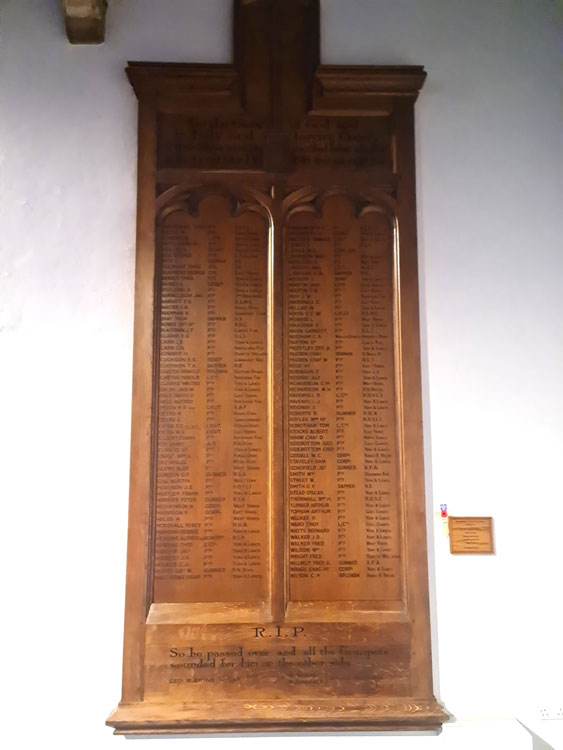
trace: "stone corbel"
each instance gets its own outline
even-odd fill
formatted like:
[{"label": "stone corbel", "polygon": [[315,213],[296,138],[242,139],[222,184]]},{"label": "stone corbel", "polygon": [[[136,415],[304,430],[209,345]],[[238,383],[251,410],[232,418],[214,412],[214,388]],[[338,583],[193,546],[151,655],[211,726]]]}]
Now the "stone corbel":
[{"label": "stone corbel", "polygon": [[98,44],[104,42],[105,30],[105,20],[107,5],[107,0],[61,0],[67,36],[71,44]]}]

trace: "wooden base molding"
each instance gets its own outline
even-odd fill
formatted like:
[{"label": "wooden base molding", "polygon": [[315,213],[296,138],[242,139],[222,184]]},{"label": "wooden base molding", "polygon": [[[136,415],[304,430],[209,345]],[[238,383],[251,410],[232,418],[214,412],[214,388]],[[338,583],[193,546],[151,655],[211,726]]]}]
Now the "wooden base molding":
[{"label": "wooden base molding", "polygon": [[108,717],[107,724],[115,729],[114,733],[127,735],[162,734],[190,734],[293,731],[440,731],[442,723],[448,720],[448,715],[435,700],[418,700],[413,697],[399,700],[368,700],[364,703],[353,700],[338,702],[334,700],[294,701],[281,700],[252,702],[246,701],[224,701],[170,705],[166,703],[141,703],[122,704]]}]

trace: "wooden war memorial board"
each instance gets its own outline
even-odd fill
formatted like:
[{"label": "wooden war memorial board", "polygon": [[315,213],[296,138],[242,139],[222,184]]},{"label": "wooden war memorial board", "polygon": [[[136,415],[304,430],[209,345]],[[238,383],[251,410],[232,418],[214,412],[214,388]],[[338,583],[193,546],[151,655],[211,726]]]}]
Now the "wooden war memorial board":
[{"label": "wooden war memorial board", "polygon": [[235,731],[439,729],[446,716],[432,694],[421,413],[415,201],[413,107],[426,75],[421,67],[325,66],[318,59],[318,2],[307,0],[258,0],[234,4],[235,61],[232,65],[130,63],[127,72],[139,101],[138,216],[130,511],[122,701],[107,721],[120,734]]}]

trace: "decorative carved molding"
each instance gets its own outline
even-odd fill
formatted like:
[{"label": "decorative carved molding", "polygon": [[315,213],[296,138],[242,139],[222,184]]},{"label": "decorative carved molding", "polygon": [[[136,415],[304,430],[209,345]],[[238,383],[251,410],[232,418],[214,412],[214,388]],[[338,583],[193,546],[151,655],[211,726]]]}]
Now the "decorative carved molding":
[{"label": "decorative carved molding", "polygon": [[172,211],[183,210],[193,217],[199,216],[199,205],[204,198],[212,196],[221,196],[230,204],[231,216],[236,217],[246,210],[256,211],[261,214],[269,224],[272,218],[272,200],[267,193],[255,190],[248,186],[244,187],[227,186],[220,184],[201,184],[197,186],[179,185],[169,189],[156,199],[156,221],[158,226]]},{"label": "decorative carved molding", "polygon": [[312,186],[305,186],[287,195],[282,204],[282,215],[285,221],[293,213],[297,211],[306,211],[322,217],[324,203],[329,198],[336,196],[345,196],[353,207],[356,218],[363,216],[371,211],[378,211],[385,214],[393,227],[395,222],[396,202],[392,198],[381,191],[369,190],[360,192],[351,190],[347,188],[336,185],[329,188],[320,189]]},{"label": "decorative carved molding", "polygon": [[66,33],[71,44],[99,44],[104,42],[105,34],[105,19],[107,7],[107,0],[61,0],[65,23]]}]

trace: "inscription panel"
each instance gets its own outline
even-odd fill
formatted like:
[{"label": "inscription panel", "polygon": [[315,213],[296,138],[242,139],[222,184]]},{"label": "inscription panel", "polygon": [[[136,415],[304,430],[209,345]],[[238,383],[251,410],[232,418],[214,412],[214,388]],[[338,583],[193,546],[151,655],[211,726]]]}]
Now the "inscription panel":
[{"label": "inscription panel", "polygon": [[230,203],[222,197],[207,197],[199,204],[199,216],[193,217],[180,209],[164,219],[158,234],[159,270],[159,298],[158,331],[159,353],[155,487],[154,602],[261,601],[267,595],[269,502],[268,498],[267,297],[268,228],[265,219],[252,211],[233,218]]},{"label": "inscription panel", "polygon": [[294,134],[294,143],[293,160],[296,167],[369,169],[376,167],[392,169],[392,140],[389,119],[384,117],[309,116],[300,123]]},{"label": "inscription panel", "polygon": [[160,115],[158,131],[158,150],[157,164],[159,168],[223,169],[257,169],[262,168],[264,137],[264,124],[258,121],[254,121],[242,116],[190,116],[174,114]]},{"label": "inscription panel", "polygon": [[408,671],[409,652],[407,626],[403,625],[392,629],[383,625],[377,634],[367,626],[302,623],[298,625],[231,625],[228,635],[219,626],[150,628],[147,634],[147,664],[146,685],[151,694],[164,694],[174,701],[206,699],[221,695],[231,698],[251,698],[259,691],[264,698],[278,696],[290,690],[293,696],[323,695],[328,696],[408,695],[410,686]]},{"label": "inscription panel", "polygon": [[393,232],[387,215],[374,210],[356,219],[352,204],[344,195],[325,200],[320,217],[308,210],[292,214],[285,229],[286,263],[286,370],[290,601],[399,600],[402,592],[401,545],[401,497],[399,493],[394,350],[394,305]]}]

